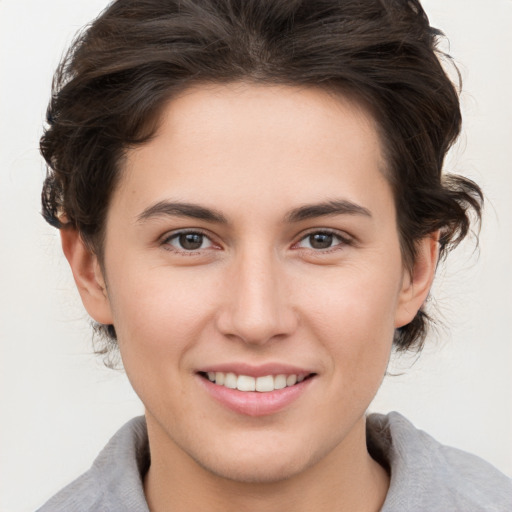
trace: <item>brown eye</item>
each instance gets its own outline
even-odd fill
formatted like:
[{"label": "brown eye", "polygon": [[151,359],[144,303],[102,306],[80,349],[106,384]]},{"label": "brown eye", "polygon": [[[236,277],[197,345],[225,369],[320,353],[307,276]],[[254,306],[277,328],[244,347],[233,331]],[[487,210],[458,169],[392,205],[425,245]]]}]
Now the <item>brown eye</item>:
[{"label": "brown eye", "polygon": [[212,243],[208,237],[202,233],[198,232],[182,232],[170,236],[165,242],[166,244],[179,251],[195,251],[208,248],[212,246]]},{"label": "brown eye", "polygon": [[202,247],[203,240],[204,236],[200,234],[196,233],[188,233],[179,235],[179,242],[182,248],[188,250],[196,250]]},{"label": "brown eye", "polygon": [[350,244],[350,241],[338,234],[328,231],[317,231],[309,234],[302,238],[297,245],[298,247],[307,249],[320,251],[334,248],[338,246],[342,247],[342,246]]},{"label": "brown eye", "polygon": [[317,249],[326,249],[331,247],[333,242],[334,235],[330,233],[316,233],[309,236],[309,243],[312,248]]}]

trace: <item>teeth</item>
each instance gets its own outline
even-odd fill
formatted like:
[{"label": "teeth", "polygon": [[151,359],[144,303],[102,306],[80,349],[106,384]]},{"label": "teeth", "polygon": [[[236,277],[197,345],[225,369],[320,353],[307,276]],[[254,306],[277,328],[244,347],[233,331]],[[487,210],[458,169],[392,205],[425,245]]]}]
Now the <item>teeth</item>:
[{"label": "teeth", "polygon": [[297,381],[297,376],[293,374],[291,375],[289,375],[286,379],[286,385],[289,386],[293,386]]},{"label": "teeth", "polygon": [[225,375],[224,386],[229,388],[232,389],[236,389],[237,385],[237,376],[233,373],[226,373]]},{"label": "teeth", "polygon": [[268,376],[258,377],[256,380],[256,391],[261,392],[269,392],[274,390],[274,380],[273,376],[269,375]]},{"label": "teeth", "polygon": [[255,391],[256,385],[256,380],[255,378],[250,376],[240,375],[237,380],[237,389],[241,391]]},{"label": "teeth", "polygon": [[286,375],[277,375],[274,379],[274,388],[277,389],[282,389],[286,387]]},{"label": "teeth", "polygon": [[237,375],[230,372],[226,373],[222,372],[207,372],[208,379],[218,385],[222,385],[231,389],[237,389],[241,391],[246,391],[269,392],[291,386],[301,382],[305,379],[306,374],[291,374],[289,375],[281,374],[273,376],[269,375],[256,378],[245,375]]}]

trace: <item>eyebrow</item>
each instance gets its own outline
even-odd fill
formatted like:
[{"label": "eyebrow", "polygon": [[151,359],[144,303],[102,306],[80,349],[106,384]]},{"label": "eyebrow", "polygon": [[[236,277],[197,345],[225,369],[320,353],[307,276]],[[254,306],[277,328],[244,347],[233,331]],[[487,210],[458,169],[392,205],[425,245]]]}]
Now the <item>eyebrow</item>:
[{"label": "eyebrow", "polygon": [[207,208],[196,204],[179,202],[161,201],[145,209],[137,218],[137,222],[143,222],[152,218],[166,216],[174,216],[198,219],[216,223],[227,224],[227,220],[223,214],[213,209]]},{"label": "eyebrow", "polygon": [[343,214],[354,215],[361,215],[371,218],[372,216],[371,212],[366,208],[350,201],[346,200],[332,200],[316,204],[302,206],[292,210],[286,215],[285,220],[290,223],[294,223],[322,216],[331,216]]},{"label": "eyebrow", "polygon": [[[227,224],[229,220],[219,211],[191,203],[164,201],[160,201],[144,210],[137,218],[137,222],[141,223],[150,219],[165,216],[174,216],[197,219],[220,224]],[[287,213],[285,217],[285,222],[290,223],[295,223],[314,218],[325,216],[331,216],[343,214],[347,215],[360,215],[372,218],[371,212],[366,208],[350,201],[346,200],[331,200],[325,202],[302,206],[294,209]]]}]

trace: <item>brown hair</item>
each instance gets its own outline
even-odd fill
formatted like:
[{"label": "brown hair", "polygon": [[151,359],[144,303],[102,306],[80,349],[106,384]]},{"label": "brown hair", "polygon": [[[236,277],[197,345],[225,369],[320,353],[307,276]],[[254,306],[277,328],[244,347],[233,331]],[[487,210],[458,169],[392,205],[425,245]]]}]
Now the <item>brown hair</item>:
[{"label": "brown hair", "polygon": [[[442,33],[431,26],[418,0],[116,0],[78,36],[56,72],[47,116],[48,126],[39,145],[49,168],[42,195],[43,215],[49,223],[59,228],[70,226],[76,229],[101,259],[105,218],[112,192],[115,187],[124,150],[149,140],[157,128],[159,111],[173,95],[191,85],[202,82],[224,83],[239,80],[259,83],[314,86],[357,97],[369,107],[378,123],[388,162],[388,178],[394,192],[403,257],[409,268],[414,265],[416,241],[440,229],[441,258],[467,235],[470,227],[470,209],[480,218],[483,198],[478,185],[459,175],[442,175],[444,156],[460,132],[461,118],[457,91],[441,65],[436,44]],[[428,318],[422,307],[412,322],[396,331],[394,344],[400,350],[423,345]],[[115,342],[114,326],[97,326],[107,339]]]}]

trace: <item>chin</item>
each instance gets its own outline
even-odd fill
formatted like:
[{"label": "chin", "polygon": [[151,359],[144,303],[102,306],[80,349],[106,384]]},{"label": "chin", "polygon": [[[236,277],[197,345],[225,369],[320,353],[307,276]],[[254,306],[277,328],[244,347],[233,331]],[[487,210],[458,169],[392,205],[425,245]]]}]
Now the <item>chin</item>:
[{"label": "chin", "polygon": [[313,465],[321,456],[315,457],[301,446],[288,450],[265,449],[261,444],[259,447],[231,450],[229,456],[211,453],[200,460],[195,457],[195,462],[208,472],[224,479],[239,483],[256,484],[270,484],[287,480],[301,473]]},{"label": "chin", "polygon": [[274,455],[269,455],[264,460],[248,461],[227,461],[223,463],[218,461],[214,464],[201,464],[201,461],[196,461],[205,469],[218,477],[238,483],[255,484],[272,484],[287,480],[300,473],[304,470],[307,465],[289,462],[283,464],[276,461]]}]

